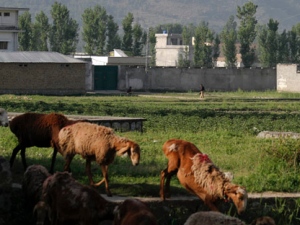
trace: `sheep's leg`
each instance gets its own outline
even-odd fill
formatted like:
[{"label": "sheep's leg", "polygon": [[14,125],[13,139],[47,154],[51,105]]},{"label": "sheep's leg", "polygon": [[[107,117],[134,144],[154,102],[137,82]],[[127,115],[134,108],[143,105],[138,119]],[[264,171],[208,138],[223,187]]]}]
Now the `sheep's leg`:
[{"label": "sheep's leg", "polygon": [[52,174],[53,174],[54,170],[55,161],[56,161],[57,150],[55,147],[53,152],[51,164],[49,172]]},{"label": "sheep's leg", "polygon": [[[170,171],[169,172],[169,167],[162,171],[161,170],[160,181],[160,196],[162,200],[166,200],[164,199],[170,197],[170,185],[171,177],[177,173],[177,169]],[[165,184],[165,180],[166,178],[166,182]]]},{"label": "sheep's leg", "polygon": [[109,183],[108,174],[108,166],[106,165],[100,165],[102,171],[103,179],[97,183],[96,182],[95,186],[100,186],[104,181],[105,185],[107,196],[111,197],[112,195],[109,189],[108,181]]},{"label": "sheep's leg", "polygon": [[[21,153],[22,161],[24,169],[25,171],[27,167],[27,165],[25,157],[25,148],[22,148],[19,143],[13,150],[12,154],[10,158],[10,167],[12,168],[15,158],[17,154],[20,150],[22,150]],[[23,154],[22,152],[23,150]]]},{"label": "sheep's leg", "polygon": [[70,165],[72,160],[74,156],[75,155],[67,155],[66,154],[65,159],[64,171],[66,171],[70,172],[71,170],[70,169]]}]

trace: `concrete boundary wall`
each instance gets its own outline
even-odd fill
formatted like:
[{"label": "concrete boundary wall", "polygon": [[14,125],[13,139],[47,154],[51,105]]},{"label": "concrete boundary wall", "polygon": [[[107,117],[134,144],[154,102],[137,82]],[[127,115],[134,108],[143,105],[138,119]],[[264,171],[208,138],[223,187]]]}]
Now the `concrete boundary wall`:
[{"label": "concrete boundary wall", "polygon": [[119,71],[118,88],[120,90],[126,90],[130,85],[134,90],[141,91],[198,91],[201,83],[205,86],[206,90],[211,91],[235,91],[239,90],[248,91],[255,91],[276,90],[277,79],[276,76],[276,69],[272,68],[254,68],[250,69],[240,68],[234,68],[230,69],[222,68],[165,68],[159,67],[153,68],[149,68],[146,73],[145,68],[127,67],[121,66]]}]

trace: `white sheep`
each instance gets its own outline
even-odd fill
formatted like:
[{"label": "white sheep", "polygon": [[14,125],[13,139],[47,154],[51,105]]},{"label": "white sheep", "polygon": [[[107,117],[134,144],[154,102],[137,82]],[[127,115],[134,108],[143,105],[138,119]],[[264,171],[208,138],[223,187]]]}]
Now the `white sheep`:
[{"label": "white sheep", "polygon": [[9,121],[7,111],[5,109],[1,108],[0,109],[0,126],[5,126],[6,128],[9,124]]}]

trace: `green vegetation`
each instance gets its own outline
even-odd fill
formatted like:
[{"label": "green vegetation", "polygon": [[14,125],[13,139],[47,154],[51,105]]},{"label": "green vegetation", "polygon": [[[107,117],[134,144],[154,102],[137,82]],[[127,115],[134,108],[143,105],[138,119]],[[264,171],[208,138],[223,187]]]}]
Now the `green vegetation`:
[{"label": "green vegetation", "polygon": [[[62,97],[48,96],[0,95],[0,106],[11,112],[57,112],[72,115],[122,116],[131,117],[142,117],[148,119],[144,124],[144,132],[118,132],[119,135],[127,137],[139,143],[141,150],[141,162],[139,166],[133,167],[128,158],[116,157],[115,161],[109,168],[111,190],[113,194],[127,196],[151,196],[158,197],[160,171],[166,167],[167,161],[161,150],[163,143],[170,138],[178,138],[187,140],[195,144],[203,152],[208,154],[214,163],[224,171],[231,171],[235,174],[233,182],[245,186],[249,192],[279,191],[284,192],[300,192],[300,186],[299,164],[300,142],[295,139],[259,139],[255,136],[262,130],[300,132],[299,122],[300,116],[300,94],[290,93],[262,92],[244,92],[240,91],[228,93],[206,93],[205,100],[199,100],[198,92],[148,94],[141,93],[131,97],[122,95],[114,96],[89,95],[83,96],[66,96]],[[49,168],[53,149],[44,149],[34,147],[26,150],[28,164],[41,164]],[[17,141],[8,128],[1,127],[0,132],[0,154],[8,159]],[[81,182],[87,184],[88,182],[84,167],[84,160],[77,155],[71,165],[73,176]],[[289,208],[285,202],[278,201],[272,212],[280,218],[290,216],[292,221],[296,220],[298,211]],[[174,177],[171,183],[171,190],[173,195],[189,195]],[[13,167],[14,179],[20,182],[23,170],[19,154]],[[55,170],[61,171],[63,167],[63,158],[58,154]],[[93,171],[96,180],[102,178],[100,169],[94,162]],[[104,188],[100,186],[99,191],[104,194]],[[294,224],[285,220],[282,224]]]},{"label": "green vegetation", "polygon": [[[141,94],[136,96],[77,96],[69,97],[0,95],[0,104],[10,112],[58,112],[66,114],[113,116],[142,117],[148,119],[144,124],[144,133],[134,132],[119,133],[133,140],[140,144],[142,150],[141,163],[138,167],[131,166],[128,158],[118,158],[110,168],[111,184],[150,184],[158,186],[152,191],[129,188],[133,195],[158,196],[159,172],[166,167],[167,162],[161,150],[162,144],[170,138],[178,138],[187,140],[196,144],[201,151],[209,154],[215,164],[225,171],[231,171],[235,174],[234,182],[244,185],[250,192],[279,191],[295,192],[300,190],[299,157],[300,142],[293,139],[256,139],[257,132],[265,130],[274,131],[287,131],[300,132],[298,124],[300,118],[299,107],[299,94],[278,93],[270,92],[238,92],[229,93],[209,93],[204,101],[199,101],[196,93],[169,93],[145,96]],[[6,128],[0,128],[0,153],[8,158],[17,141],[13,134]],[[26,151],[29,163],[40,163],[46,166],[50,165],[50,160],[52,149],[43,149],[33,148]],[[78,156],[72,165],[74,175],[81,181],[86,183],[83,160]],[[61,171],[63,163],[62,157],[58,156],[56,169]],[[97,165],[96,164],[95,174],[99,180],[101,175]],[[111,190],[123,195],[122,190]],[[16,164],[20,163],[20,158],[17,158]],[[175,180],[174,185],[180,186]]]}]

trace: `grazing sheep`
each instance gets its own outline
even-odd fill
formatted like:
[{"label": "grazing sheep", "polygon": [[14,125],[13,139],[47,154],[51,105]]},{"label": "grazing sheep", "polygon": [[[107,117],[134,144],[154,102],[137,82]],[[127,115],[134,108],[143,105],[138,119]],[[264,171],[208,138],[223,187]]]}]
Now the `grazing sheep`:
[{"label": "grazing sheep", "polygon": [[157,221],[155,217],[146,204],[139,200],[135,199],[126,199],[125,201],[118,206],[115,207],[114,214],[115,216],[113,225],[158,225]]},{"label": "grazing sheep", "polygon": [[[138,144],[125,138],[117,136],[112,129],[107,127],[89,123],[80,122],[63,128],[59,133],[59,151],[64,157],[66,162],[64,168],[65,172],[70,170],[70,164],[73,158],[77,154],[79,154],[86,159],[86,171],[91,185],[98,186],[104,182],[106,190],[108,196],[112,196],[108,185],[108,165],[112,163],[116,154],[120,156],[127,153],[131,160],[134,166],[139,164],[140,154],[140,148]],[[96,161],[100,165],[103,175],[103,179],[97,183],[94,183],[91,171],[91,161]]]},{"label": "grazing sheep", "polygon": [[[98,225],[99,222],[105,220],[113,220],[113,208],[109,204],[96,190],[89,186],[83,185],[78,182],[67,172],[57,172],[45,180],[43,184],[42,199],[43,203],[39,209],[41,210],[44,208],[48,210],[52,224],[63,224],[72,221],[77,222],[81,225]],[[46,213],[42,214],[41,211],[39,215],[46,215]]]},{"label": "grazing sheep", "polygon": [[22,184],[22,188],[25,198],[25,203],[28,208],[33,209],[36,204],[41,200],[42,194],[42,186],[44,181],[51,175],[47,170],[46,168],[40,165],[30,165],[26,170],[24,174]]},{"label": "grazing sheep", "polygon": [[49,169],[50,173],[53,173],[56,156],[58,149],[58,134],[61,128],[68,125],[79,122],[75,120],[70,120],[61,114],[53,113],[49,114],[31,113],[24,113],[24,114],[17,116],[11,120],[10,125],[10,130],[14,133],[18,140],[18,144],[13,150],[10,160],[10,167],[12,167],[17,154],[21,149],[21,156],[24,169],[26,169],[27,165],[25,157],[25,152],[26,148],[34,146],[41,147],[52,147],[54,148],[50,170]]},{"label": "grazing sheep", "polygon": [[273,218],[266,216],[262,216],[264,217],[261,217],[255,220],[250,224],[252,225],[276,225],[275,222]]},{"label": "grazing sheep", "polygon": [[0,126],[8,127],[7,126],[9,125],[9,121],[8,117],[7,112],[5,109],[1,108],[0,109]]},{"label": "grazing sheep", "polygon": [[246,225],[245,223],[237,218],[225,215],[221,213],[217,212],[210,211],[208,212],[198,212],[191,215],[189,217],[185,223],[183,224],[186,225],[224,225],[222,224],[231,225]]},{"label": "grazing sheep", "polygon": [[[161,172],[160,181],[160,195],[163,200],[165,200],[166,196],[169,197],[170,191],[170,178],[177,173],[177,176],[180,182],[187,190],[196,195],[213,211],[219,211],[215,204],[219,199],[232,200],[236,207],[239,214],[243,212],[246,208],[248,195],[245,188],[231,183],[229,179],[224,176],[226,175],[215,166],[206,154],[202,154],[194,144],[183,140],[175,139],[171,139],[163,144],[163,151],[168,159],[168,165],[166,169]],[[164,187],[165,179],[166,179],[165,189]]]}]

